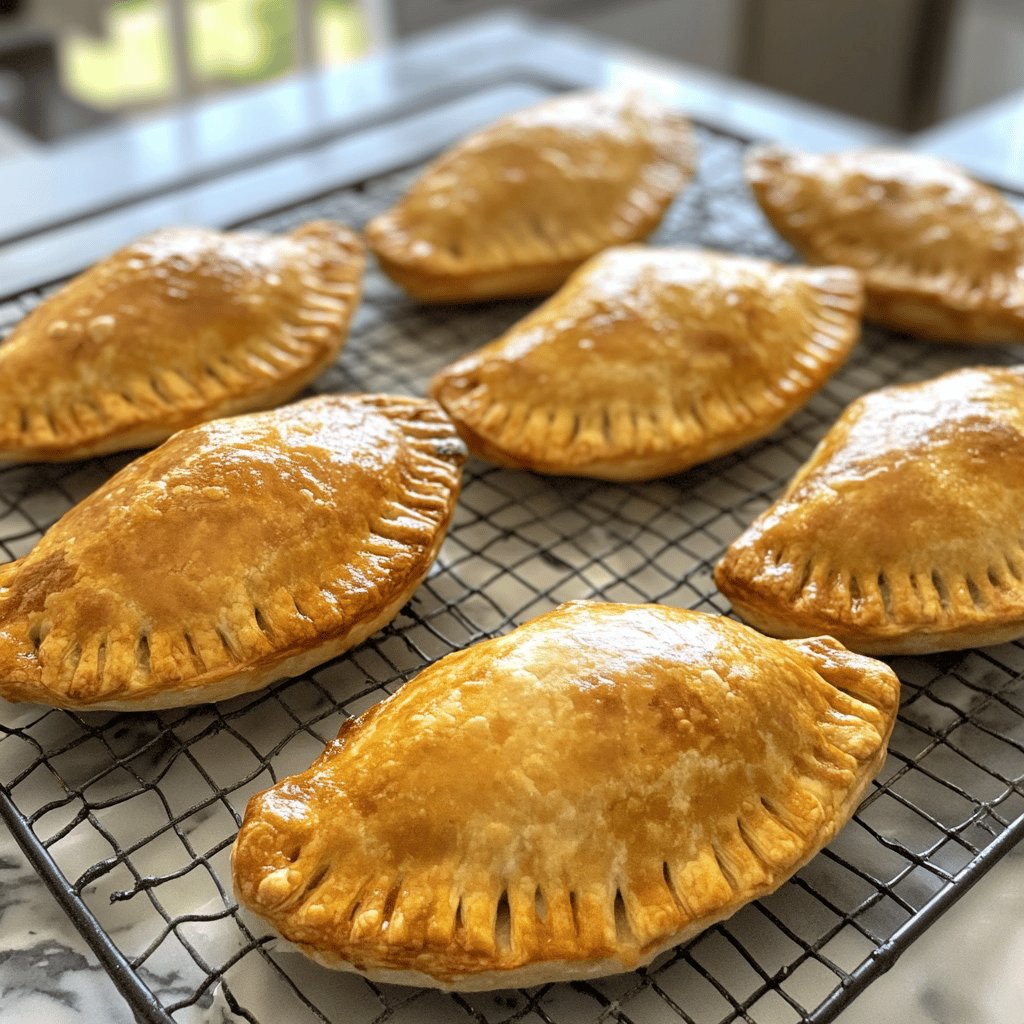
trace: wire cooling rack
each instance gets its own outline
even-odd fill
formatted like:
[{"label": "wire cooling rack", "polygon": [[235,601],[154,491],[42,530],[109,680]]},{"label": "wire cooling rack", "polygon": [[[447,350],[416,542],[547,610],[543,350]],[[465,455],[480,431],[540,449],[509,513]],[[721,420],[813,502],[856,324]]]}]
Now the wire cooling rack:
[{"label": "wire cooling rack", "polygon": [[[229,883],[228,852],[249,796],[310,763],[347,717],[365,710],[436,658],[497,633],[573,598],[663,602],[711,612],[729,611],[712,583],[712,566],[730,541],[772,500],[850,399],[887,382],[925,378],[966,363],[1011,361],[1007,351],[931,347],[869,329],[850,362],[811,402],[768,440],[674,478],[630,486],[534,476],[469,462],[457,515],[435,569],[394,623],[350,654],[298,678],[229,702],[159,713],[86,715],[0,703],[0,810],[31,859],[104,962],[140,1020],[340,1022],[347,1024],[658,1022],[774,1024],[800,1020],[825,1022],[886,966],[1024,832],[1024,646],[1016,644],[941,656],[895,659],[905,694],[887,765],[853,820],[832,845],[778,891],[640,971],[600,980],[494,993],[455,995],[381,985],[318,967],[270,936],[260,921],[238,910]],[[457,309],[417,307],[371,269],[351,341],[317,389],[421,392],[432,371],[500,333],[531,306],[521,301]],[[792,254],[769,229],[741,182],[742,142],[702,128],[698,179],[672,209],[656,239],[791,260]],[[23,555],[53,521],[129,460],[121,455],[73,465],[17,467],[0,472],[0,543],[9,559]],[[257,226],[279,230],[325,215],[359,226],[398,196],[414,172],[406,169],[264,218]],[[9,327],[41,297],[30,293],[0,308],[0,326]]]}]

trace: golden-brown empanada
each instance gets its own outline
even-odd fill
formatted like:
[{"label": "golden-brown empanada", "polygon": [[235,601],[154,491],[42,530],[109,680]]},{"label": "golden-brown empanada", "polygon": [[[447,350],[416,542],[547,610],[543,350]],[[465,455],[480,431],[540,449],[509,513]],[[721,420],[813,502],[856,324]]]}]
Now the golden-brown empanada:
[{"label": "golden-brown empanada", "polygon": [[846,822],[883,761],[898,702],[899,681],[885,665],[847,652],[831,638],[785,642],[768,639],[727,618],[659,606],[574,602],[504,635],[437,661],[385,702],[348,723],[311,768],[252,798],[232,852],[238,898],[319,962],[378,980],[464,990],[529,985],[631,970],[776,888],[824,846]]},{"label": "golden-brown empanada", "polygon": [[783,496],[731,545],[715,572],[716,583],[742,617],[768,634],[791,637],[830,633],[851,649],[878,654],[918,653],[986,645],[1011,640],[1024,634],[1024,556],[1021,507],[1024,502],[1024,369],[976,368],[952,372],[925,383],[889,387],[861,397],[846,410],[790,484]]},{"label": "golden-brown empanada", "polygon": [[955,166],[933,158],[899,151],[867,150],[820,156],[768,146],[754,149],[747,158],[747,174],[757,200],[777,231],[812,263],[844,264],[861,270],[865,276],[868,318],[889,328],[937,341],[984,343],[1024,341],[1024,222],[1011,205],[995,190],[977,182]]},{"label": "golden-brown empanada", "polygon": [[680,471],[768,434],[815,393],[846,358],[859,334],[862,287],[858,274],[846,268],[799,268],[703,251],[631,246],[611,249],[593,258],[553,297],[495,341],[441,371],[432,381],[431,393],[446,408],[473,452],[498,464],[543,472],[623,480],[645,479]]},{"label": "golden-brown empanada", "polygon": [[504,118],[460,143],[429,166],[395,207],[368,223],[367,239],[385,272],[412,296],[423,301],[475,301],[489,298],[550,293],[584,260],[606,247],[645,238],[658,224],[672,200],[693,173],[694,152],[689,125],[684,116],[636,92],[596,92],[559,97]]},{"label": "golden-brown empanada", "polygon": [[347,227],[316,221],[280,237],[254,232],[219,232],[198,227],[160,230],[118,251],[68,283],[29,314],[0,347],[0,462],[71,459],[158,443],[183,427],[217,417],[274,405],[293,396],[335,359],[347,336],[350,319],[359,297],[364,259],[362,243]]},{"label": "golden-brown empanada", "polygon": [[272,411],[221,420],[187,429],[125,468],[56,523],[28,555],[0,569],[0,696],[70,708],[135,710],[177,706],[223,699],[301,672],[357,644],[391,620],[426,575],[441,544],[454,507],[465,450],[448,419],[434,402],[399,397],[331,394]]}]

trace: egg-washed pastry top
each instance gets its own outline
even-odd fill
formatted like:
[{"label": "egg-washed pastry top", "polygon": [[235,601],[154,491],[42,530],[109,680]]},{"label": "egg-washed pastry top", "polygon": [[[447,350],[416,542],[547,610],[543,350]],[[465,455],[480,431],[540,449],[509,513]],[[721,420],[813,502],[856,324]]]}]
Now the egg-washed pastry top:
[{"label": "egg-washed pastry top", "polygon": [[837,833],[882,764],[898,701],[898,680],[886,665],[847,652],[831,638],[785,642],[768,639],[730,619],[660,606],[575,602],[433,664],[390,698],[346,724],[312,767],[251,798],[233,853],[234,884],[239,899],[320,963],[384,981],[466,990],[538,984],[631,970],[777,887]]},{"label": "egg-washed pastry top", "polygon": [[968,343],[1024,342],[1024,220],[999,192],[972,179],[959,167],[931,157],[892,150],[857,150],[828,155],[806,154],[768,145],[752,150],[747,159],[747,175],[758,201],[776,230],[812,263],[846,264],[865,274],[868,320],[929,340]]},{"label": "egg-washed pastry top", "polygon": [[454,507],[465,449],[444,413],[429,400],[369,395],[330,395],[271,411],[221,420],[187,429],[127,466],[53,525],[30,553],[0,569],[0,697],[68,708],[133,710],[188,705],[226,698],[301,672],[354,646],[393,618],[428,571],[441,544]]},{"label": "egg-washed pastry top", "polygon": [[163,228],[121,249],[78,276],[36,307],[0,345],[0,463],[69,459],[156,444],[183,427],[216,417],[271,406],[291,398],[335,359],[346,339],[350,320],[359,298],[364,259],[362,243],[348,228],[320,220],[278,237],[259,232],[222,232],[198,227]]},{"label": "egg-washed pastry top", "polygon": [[716,582],[742,617],[761,630],[777,636],[804,636],[827,632],[851,648],[868,653],[920,653],[1000,643],[1024,634],[1024,370],[1016,368],[965,368],[922,383],[887,387],[859,398],[841,416],[777,502],[764,512],[729,548],[716,570]]},{"label": "egg-washed pastry top", "polygon": [[411,295],[422,301],[457,302],[552,292],[584,260],[606,247],[645,238],[659,223],[672,200],[693,174],[694,151],[689,124],[681,114],[638,92],[571,93],[508,116],[469,136],[428,166],[394,207],[371,221],[366,230],[367,240],[385,272]]},{"label": "egg-washed pastry top", "polygon": [[859,335],[862,286],[858,273],[845,268],[784,267],[765,261],[698,250],[631,246],[609,249],[588,262],[552,298],[497,339],[436,374],[430,392],[446,408],[473,452],[498,464],[541,472],[624,480],[646,479],[680,471],[766,435],[807,401],[845,360]]}]

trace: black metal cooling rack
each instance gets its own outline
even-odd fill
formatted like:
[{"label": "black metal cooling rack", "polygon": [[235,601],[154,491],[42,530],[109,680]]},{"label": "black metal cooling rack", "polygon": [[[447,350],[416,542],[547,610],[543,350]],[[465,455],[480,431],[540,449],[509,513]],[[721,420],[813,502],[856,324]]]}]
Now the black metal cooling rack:
[{"label": "black metal cooling rack", "polygon": [[[458,995],[379,985],[319,968],[271,937],[260,921],[239,912],[229,887],[228,852],[248,797],[287,773],[305,768],[343,721],[387,695],[428,662],[574,598],[664,602],[719,613],[729,609],[711,582],[712,566],[729,542],[779,491],[848,401],[891,380],[921,379],[966,363],[1012,361],[1012,353],[926,346],[870,329],[850,362],[809,405],[764,442],[679,476],[646,484],[620,485],[509,472],[471,460],[455,522],[433,573],[392,625],[350,654],[301,677],[226,703],[158,713],[82,715],[26,706],[3,706],[0,733],[0,812],[44,879],[96,951],[140,1020],[337,1022],[369,1024],[472,1020],[479,1024],[678,1021],[711,1024],[829,1021],[1024,833],[1024,644],[895,661],[905,698],[885,769],[854,818],[834,843],[780,890],[636,973],[519,991]],[[521,301],[458,309],[418,308],[371,269],[353,335],[339,362],[316,383],[320,390],[381,390],[420,393],[433,370],[499,333],[530,307]],[[672,210],[656,238],[789,260],[793,256],[769,229],[741,183],[741,140],[703,129],[699,177]],[[128,460],[122,455],[73,465],[22,467],[0,471],[0,544],[9,559],[23,555],[56,518]],[[264,218],[258,226],[278,229],[324,215],[358,225],[392,201],[414,173],[407,169]],[[0,327],[9,326],[40,299],[34,292],[0,307]]]}]

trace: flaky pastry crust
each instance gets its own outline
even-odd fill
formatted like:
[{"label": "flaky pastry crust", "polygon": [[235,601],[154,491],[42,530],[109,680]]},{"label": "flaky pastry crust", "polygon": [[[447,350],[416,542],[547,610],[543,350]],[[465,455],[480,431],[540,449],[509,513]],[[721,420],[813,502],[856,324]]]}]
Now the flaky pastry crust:
[{"label": "flaky pastry crust", "polygon": [[273,411],[220,420],[187,429],[126,467],[57,522],[28,555],[0,569],[0,697],[70,708],[136,710],[186,705],[223,699],[309,669],[362,641],[394,617],[427,573],[440,546],[454,508],[465,449],[444,413],[429,400],[369,395],[329,395]]},{"label": "flaky pastry crust", "polygon": [[345,226],[313,221],[282,237],[255,232],[222,232],[196,227],[162,229],[120,250],[77,277],[29,313],[0,347],[0,463],[73,459],[106,452],[155,445],[183,427],[225,415],[269,407],[293,397],[335,359],[347,337],[350,320],[359,298],[364,260],[362,242]]},{"label": "flaky pastry crust", "polygon": [[497,638],[448,656],[428,668],[392,697],[346,725],[310,769],[251,799],[232,855],[238,898],[318,962],[378,979],[468,991],[588,977],[632,969],[779,886],[838,832],[882,764],[898,701],[898,681],[886,665],[851,654],[830,638],[785,642],[765,638],[732,620],[661,606],[573,602]]},{"label": "flaky pastry crust", "polygon": [[753,149],[746,160],[747,176],[758,202],[777,231],[809,262],[848,265],[865,274],[868,320],[929,340],[980,344],[1024,341],[1024,220],[999,192],[978,182],[952,164],[922,155],[888,150],[861,150],[821,156],[766,146]]},{"label": "flaky pastry crust", "polygon": [[766,435],[810,398],[845,360],[859,335],[862,288],[858,273],[843,267],[799,268],[704,251],[627,246],[604,251],[578,270],[558,293],[496,340],[439,372],[431,383],[431,394],[446,408],[473,452],[501,465],[551,473],[624,480],[647,479],[680,471]]},{"label": "flaky pastry crust", "polygon": [[729,548],[715,572],[716,583],[744,619],[771,635],[792,637],[829,633],[851,649],[874,654],[919,653],[972,647],[1008,641],[1024,634],[1024,552],[1020,513],[1024,495],[1024,370],[1017,368],[972,368],[949,373],[924,383],[885,388],[857,399],[842,415],[775,504],[765,511]]},{"label": "flaky pastry crust", "polygon": [[643,239],[658,225],[672,200],[693,174],[694,150],[689,124],[682,115],[637,92],[578,93],[550,100],[509,116],[468,137],[429,166],[395,207],[369,222],[365,234],[384,271],[412,296],[425,302],[459,302],[553,292],[580,263],[606,247]]}]

